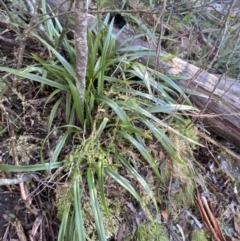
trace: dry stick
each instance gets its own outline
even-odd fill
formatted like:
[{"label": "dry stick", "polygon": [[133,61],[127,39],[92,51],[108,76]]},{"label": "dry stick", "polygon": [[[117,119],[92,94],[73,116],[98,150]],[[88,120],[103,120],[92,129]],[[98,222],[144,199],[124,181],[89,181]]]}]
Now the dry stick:
[{"label": "dry stick", "polygon": [[[223,117],[226,116],[239,116],[239,113],[228,114],[222,113],[224,114],[202,114],[201,117],[213,118],[223,116]],[[198,116],[198,114],[194,114],[194,111],[193,113],[189,112],[189,113],[186,114],[186,113],[181,114],[184,116],[188,116],[193,117],[193,118]]]},{"label": "dry stick", "polygon": [[[231,53],[229,55],[226,62],[225,67],[226,65],[226,69],[225,74],[230,73],[231,69],[233,70],[237,67],[239,66],[240,60],[240,58],[235,65],[230,68],[228,66],[229,63],[231,58],[233,55],[236,49],[236,51],[238,51],[237,48],[238,50],[240,35],[240,23],[238,24],[237,25],[238,28],[235,28],[233,31],[233,27],[232,29],[232,33],[234,31],[235,35],[233,36],[231,41],[229,41],[229,42],[225,48],[227,49],[227,46],[233,42],[234,42]],[[237,84],[237,80],[234,82],[233,82],[232,86],[229,87],[229,90],[236,82]],[[224,93],[220,98],[223,98]],[[235,37],[237,37],[236,41],[235,38]],[[228,91],[227,89],[226,91]]]},{"label": "dry stick", "polygon": [[10,236],[8,236],[10,227],[10,221],[8,221],[7,227],[3,237],[2,240],[3,241],[8,241],[8,238],[6,238]]},{"label": "dry stick", "polygon": [[[218,81],[215,85],[209,96],[207,101],[203,109],[199,112],[198,117],[199,117],[204,113],[213,97],[218,86],[222,79],[223,75],[221,75],[218,80]],[[198,69],[200,70],[199,74],[203,71],[208,71],[211,67],[214,62],[217,58],[218,56],[219,48],[218,48],[216,53],[214,57],[210,63],[208,64],[207,68],[203,69]],[[211,51],[209,51],[208,55],[211,56],[212,56],[213,52],[215,48],[212,48]],[[196,122],[197,121],[197,117],[196,119],[193,119],[191,123],[187,125],[186,129],[189,125]],[[197,74],[195,74],[193,78],[191,78],[191,79],[193,82],[196,75],[197,77]],[[186,86],[186,90],[188,85],[189,86],[192,83],[188,83]],[[200,83],[200,82],[194,87],[197,88]],[[214,45],[213,45],[214,47],[217,41],[217,40],[216,40]],[[190,95],[189,93],[188,98]],[[219,35],[220,37],[220,32]],[[218,37],[217,38],[218,40]]]},{"label": "dry stick", "polygon": [[[31,26],[27,26],[29,27],[27,31],[27,33],[28,33],[46,21],[50,19],[51,19],[68,14],[74,13],[73,11],[69,11],[67,12],[56,14],[53,16],[48,17],[45,19],[39,21],[33,25]],[[0,40],[4,41],[5,43],[9,43],[14,46],[19,45],[19,41],[18,40],[10,39],[0,35]],[[48,41],[49,39],[49,37],[45,38],[46,34],[43,34],[43,30],[40,26],[39,29],[39,30],[43,35],[42,37],[51,45],[53,46],[53,43]],[[56,10],[51,10],[53,11],[49,11],[48,13],[53,12]],[[5,26],[6,28],[7,26],[7,24],[5,24]],[[0,22],[2,24],[4,24],[4,23]],[[3,34],[2,32],[1,34]],[[5,45],[4,47],[6,47]]]},{"label": "dry stick", "polygon": [[[25,29],[21,35],[19,34],[20,43],[19,44],[19,48],[17,56],[17,64],[16,68],[19,69],[20,69],[22,64],[23,56],[25,49],[26,45],[26,41],[31,30],[38,26],[38,30],[41,34],[44,39],[52,46],[54,46],[54,44],[47,34],[43,26],[42,25],[43,22],[47,20],[48,19],[45,19],[35,24],[35,20],[37,17],[37,13],[38,5],[34,6],[32,4],[29,0],[25,0],[25,3],[30,13],[31,18],[30,23],[29,23],[27,28]],[[57,9],[56,7],[55,11]]]},{"label": "dry stick", "polygon": [[161,49],[162,38],[163,32],[163,23],[162,25],[163,21],[164,14],[166,7],[166,0],[164,0],[163,3],[163,5],[161,13],[159,14],[158,21],[153,31],[155,34],[157,26],[160,22],[160,34],[158,38],[158,41],[156,50],[157,66],[159,65]]},{"label": "dry stick", "polygon": [[16,61],[17,59],[17,63],[16,68],[19,69],[21,68],[23,60],[23,56],[26,46],[26,41],[28,37],[29,31],[28,29],[33,25],[35,20],[37,16],[36,10],[31,3],[27,0],[25,0],[25,2],[27,6],[30,13],[31,19],[27,29],[24,29],[23,33],[19,35],[20,42],[18,51]]},{"label": "dry stick", "polygon": [[25,182],[31,178],[31,176],[29,175],[25,175],[15,178],[11,179],[3,178],[0,179],[0,186],[10,185],[14,185],[19,184]]},{"label": "dry stick", "polygon": [[[233,0],[228,10],[228,13],[226,17],[224,25],[221,32],[219,32],[219,34],[217,38],[216,39],[215,44],[212,45],[215,46],[222,31],[224,33],[222,38],[221,41],[222,43],[224,38],[224,37],[227,33],[228,23],[229,20],[228,20],[231,13],[231,11],[234,5],[236,0]],[[200,111],[199,116],[203,113],[204,113],[208,106],[216,90],[218,85],[223,77],[223,75],[221,75],[218,81],[214,87],[214,88],[211,93],[206,103],[204,108]],[[218,56],[219,52],[221,48],[221,44],[220,43],[219,47],[216,52],[214,57],[208,65],[206,69],[204,70],[208,71],[211,68],[213,64],[216,60]],[[214,50],[214,48],[211,49],[209,56],[211,56],[211,55]]]},{"label": "dry stick", "polygon": [[[44,216],[43,215],[39,215],[35,221],[33,225],[32,230],[30,232],[30,236],[35,237],[37,233],[37,231],[40,225],[42,224]],[[42,237],[41,235],[40,237]]]},{"label": "dry stick", "polygon": [[218,238],[216,233],[209,219],[203,204],[202,199],[197,189],[196,205],[197,204],[199,210],[203,221],[206,226],[207,226],[211,233],[214,238],[214,240],[219,241],[221,241]]},{"label": "dry stick", "polygon": [[12,23],[14,23],[15,22],[13,18],[12,17],[12,16],[4,2],[1,0],[0,1],[0,5],[5,11],[9,18]]},{"label": "dry stick", "polygon": [[152,14],[150,15],[155,14],[160,14],[162,13],[162,9],[160,10],[155,11],[154,9],[154,11],[150,10],[117,10],[113,9],[103,10],[91,10],[91,8],[88,12],[91,14],[95,14],[100,13],[104,14],[109,13],[137,13]]},{"label": "dry stick", "polygon": [[[100,10],[95,11],[93,10],[91,11],[90,9],[89,13],[124,13],[137,13],[154,14],[160,14],[164,11],[156,10],[153,11],[149,10],[141,11],[143,10],[114,10],[108,9],[110,10],[106,10],[98,11]],[[29,28],[27,32],[29,32],[36,27],[46,21],[53,18],[64,15],[72,13],[74,13],[74,11],[66,11],[66,12],[58,14],[55,15],[42,20],[30,27],[29,25]],[[52,10],[41,16],[52,14],[50,13],[54,12],[67,2],[68,1],[63,2],[63,3],[56,7]],[[167,27],[162,23],[165,28]],[[55,6],[57,5],[55,4],[54,4]],[[26,1],[28,0],[24,0]],[[29,5],[28,3],[27,5]],[[52,5],[52,2],[51,3]]]},{"label": "dry stick", "polygon": [[4,37],[5,36],[0,35],[0,40],[4,41],[6,43],[13,45],[17,45],[19,42],[17,40]]},{"label": "dry stick", "polygon": [[196,134],[210,142],[214,145],[216,146],[227,153],[228,154],[234,159],[235,159],[235,160],[240,162],[240,155],[239,155],[232,151],[228,148],[219,143],[212,138],[205,134],[201,132],[199,132]]},{"label": "dry stick", "polygon": [[20,220],[16,219],[14,223],[13,224],[15,227],[16,231],[19,241],[27,241],[26,234],[25,236],[24,230],[22,224]]},{"label": "dry stick", "polygon": [[[209,104],[215,94],[215,90],[216,90],[223,77],[223,75],[221,75],[218,80],[218,81],[215,85],[209,96],[207,101],[203,109],[199,112],[198,117],[201,117],[202,115],[208,107]],[[208,71],[211,67],[215,60],[217,59],[220,48],[217,48],[217,50],[213,58],[209,64],[208,65],[206,69],[205,67],[205,71]],[[221,32],[225,32],[226,35],[227,24],[228,18],[226,17],[225,23],[224,26],[219,33],[218,37],[216,39],[214,44],[212,45],[215,46],[216,46],[216,44],[221,33]],[[213,55],[213,51],[216,49],[214,47],[209,51],[208,55],[211,56]],[[229,15],[232,8],[234,4],[235,3],[232,3],[228,11],[228,12],[227,16]],[[195,123],[197,119],[196,117],[195,120],[194,118],[190,124],[188,124],[186,128],[188,128],[188,127],[191,123]],[[195,88],[197,88],[199,83],[198,83]],[[218,100],[222,99],[219,96]],[[190,83],[186,85],[186,89],[187,87]],[[190,78],[193,80],[194,82],[194,78]],[[215,101],[217,101],[216,99]],[[188,96],[189,98],[189,95]]]},{"label": "dry stick", "polygon": [[[9,127],[9,131],[11,139],[11,147],[13,155],[13,158],[16,166],[19,166],[19,161],[16,148],[16,137],[14,127],[11,120],[9,119],[10,124]],[[27,201],[27,203],[29,203],[31,202],[29,196],[29,194],[23,182],[22,182],[19,184],[20,188],[21,196],[23,200]],[[19,179],[23,178],[22,175],[24,174],[17,174],[17,178]]]},{"label": "dry stick", "polygon": [[[12,28],[15,30],[18,35],[20,35],[20,31],[19,31],[18,27],[15,27],[15,24],[13,28],[13,25],[15,22],[14,19],[8,9],[4,2],[1,0],[0,1],[0,6],[4,9],[12,24]],[[13,85],[17,84],[16,83],[15,78],[13,78]],[[10,40],[6,39],[8,43],[10,42],[8,41]],[[4,39],[3,36],[2,39]]]}]

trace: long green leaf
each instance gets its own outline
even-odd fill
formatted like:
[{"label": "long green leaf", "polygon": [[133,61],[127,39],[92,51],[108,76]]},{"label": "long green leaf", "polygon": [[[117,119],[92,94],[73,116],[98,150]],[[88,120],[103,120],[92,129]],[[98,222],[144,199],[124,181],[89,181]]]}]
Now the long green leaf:
[{"label": "long green leaf", "polygon": [[140,130],[142,129],[135,127],[137,126],[131,125],[119,124],[119,128],[120,126],[121,128],[129,133],[138,134],[147,139],[152,139],[152,136],[147,133],[146,130]]},{"label": "long green leaf", "polygon": [[65,132],[63,136],[58,143],[54,151],[54,153],[52,157],[52,161],[56,162],[56,161],[61,150],[65,142],[68,137],[72,132],[76,132],[77,131],[81,133],[82,131],[82,129],[81,128],[74,125],[62,125],[64,126],[60,126],[48,133],[48,134],[44,139],[42,143],[40,154],[41,158],[41,161],[44,163],[43,153],[45,145],[51,134],[58,129],[65,128],[69,129]]},{"label": "long green leaf", "polygon": [[130,124],[129,119],[126,113],[117,103],[110,99],[105,96],[101,96],[97,95],[96,97],[95,95],[96,100],[103,102],[113,109],[113,110],[118,116],[124,124]]},{"label": "long green leaf", "polygon": [[33,80],[42,84],[51,86],[55,88],[67,91],[69,91],[69,89],[67,85],[64,85],[43,77],[39,76],[35,74],[31,74],[23,71],[13,69],[4,67],[0,67],[0,71],[2,71],[10,73],[27,79]]},{"label": "long green leaf", "polygon": [[129,191],[136,200],[143,206],[144,206],[144,203],[141,197],[136,191],[133,187],[129,182],[129,181],[122,176],[119,175],[119,174],[109,167],[105,167],[104,170],[107,175],[111,177],[117,182],[124,188]]},{"label": "long green leaf", "polygon": [[168,124],[151,114],[150,112],[142,108],[134,103],[126,102],[122,101],[118,101],[116,102],[120,104],[118,105],[124,106],[131,110],[137,112],[135,113],[139,113],[139,115],[143,115],[151,119],[157,123],[158,124],[165,128],[167,129],[165,130],[171,131],[184,139],[185,139],[194,144],[201,146],[204,146],[199,143],[185,136],[173,128]]},{"label": "long green leaf", "polygon": [[118,153],[115,153],[116,156],[126,168],[133,176],[142,186],[145,190],[146,192],[151,198],[155,206],[156,210],[158,210],[157,203],[153,193],[149,186],[142,176],[137,172],[135,168],[131,165],[129,163],[123,156]]},{"label": "long green leaf", "polygon": [[184,105],[171,104],[167,104],[165,105],[160,105],[154,106],[150,108],[148,108],[148,111],[151,113],[168,113],[180,111],[197,111],[197,108],[193,107],[194,106]]},{"label": "long green leaf", "polygon": [[58,239],[56,240],[61,241],[65,241],[66,239],[66,233],[68,232],[67,228],[69,221],[70,216],[71,218],[70,213],[70,205],[66,205],[64,211],[61,221],[61,222],[58,234]]},{"label": "long green leaf", "polygon": [[60,139],[57,144],[51,157],[51,162],[53,163],[57,162],[59,155],[62,149],[65,144],[66,140],[70,134],[71,132],[72,131],[69,131],[65,132],[63,136]]},{"label": "long green leaf", "polygon": [[59,98],[58,100],[54,105],[51,110],[48,120],[48,133],[50,132],[55,115],[56,117],[57,110],[59,106],[63,100],[63,97]]},{"label": "long green leaf", "polygon": [[56,169],[62,166],[63,164],[63,162],[56,162],[54,163],[48,163],[32,165],[25,166],[21,165],[21,166],[12,165],[4,164],[0,164],[0,170],[6,172],[31,172],[42,171]]},{"label": "long green leaf", "polygon": [[94,182],[94,178],[92,170],[89,168],[87,171],[87,175],[88,185],[90,196],[90,201],[93,213],[96,226],[99,240],[102,241],[107,241],[105,233],[103,221],[99,203],[97,198],[97,194],[96,187]]},{"label": "long green leaf", "polygon": [[85,232],[84,223],[83,219],[82,214],[81,204],[82,190],[80,190],[79,177],[77,174],[75,177],[74,175],[73,185],[74,203],[75,222],[76,233],[78,238],[78,241],[82,241],[86,240],[85,237]]},{"label": "long green leaf", "polygon": [[167,152],[170,156],[176,159],[177,158],[173,143],[171,141],[165,133],[165,132],[158,128],[150,122],[150,121],[143,117],[141,117],[141,121],[147,126],[152,133],[162,145]]},{"label": "long green leaf", "polygon": [[97,168],[99,169],[97,170],[98,176],[98,184],[100,192],[101,200],[106,213],[108,214],[106,215],[109,215],[109,211],[107,206],[104,190],[104,164],[105,158],[106,158],[104,153],[102,152],[104,151],[100,152],[98,160],[98,164]]},{"label": "long green leaf", "polygon": [[107,123],[109,120],[108,118],[104,117],[104,118],[101,123],[97,130],[95,137],[95,138],[97,142],[100,137],[105,128]]},{"label": "long green leaf", "polygon": [[83,108],[80,98],[79,93],[76,87],[72,82],[70,82],[72,81],[67,79],[71,92],[74,103],[75,109],[80,122],[81,122],[82,126],[84,123],[84,117]]},{"label": "long green leaf", "polygon": [[37,34],[33,32],[32,33],[33,37],[34,36],[42,42],[46,47],[50,49],[57,58],[61,63],[64,67],[67,72],[75,79],[76,77],[76,73],[74,69],[62,55],[50,45]]},{"label": "long green leaf", "polygon": [[134,145],[144,158],[149,164],[151,167],[154,173],[156,174],[160,181],[162,181],[162,178],[158,170],[158,168],[156,164],[154,159],[147,149],[134,138],[124,131],[118,131],[117,133],[126,139],[131,143]]},{"label": "long green leaf", "polygon": [[158,105],[163,105],[167,104],[166,101],[160,98],[153,95],[148,94],[140,91],[138,91],[134,89],[130,89],[129,87],[129,89],[118,87],[120,88],[116,88],[116,91],[119,92],[128,93],[134,96],[139,96],[149,100],[152,101]]}]

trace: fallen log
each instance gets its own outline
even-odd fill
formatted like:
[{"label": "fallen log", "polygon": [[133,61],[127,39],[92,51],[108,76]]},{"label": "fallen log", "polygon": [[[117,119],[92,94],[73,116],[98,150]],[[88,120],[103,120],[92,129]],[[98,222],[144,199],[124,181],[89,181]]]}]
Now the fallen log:
[{"label": "fallen log", "polygon": [[[182,76],[188,79],[188,81],[179,81],[178,84],[205,95],[205,97],[203,96],[190,95],[190,100],[200,109],[200,115],[196,118],[202,122],[205,128],[210,131],[227,140],[231,143],[240,148],[240,94],[240,85],[239,81],[224,76],[220,77],[214,75],[191,64],[186,61],[176,57],[170,61],[156,61],[156,57],[152,57],[147,55],[141,58],[142,63],[154,67],[167,75],[171,75]],[[139,46],[139,50],[146,48],[156,51],[156,47],[140,39],[135,39],[131,36],[123,32],[116,39],[117,46],[128,47],[130,42],[125,40],[132,38],[131,43],[132,46]],[[96,18],[89,14],[88,21],[88,26],[91,27],[96,23]],[[50,6],[52,10],[58,6],[55,0],[46,0]],[[67,5],[59,5],[58,13],[64,13],[67,9]],[[66,16],[64,15],[60,15],[59,18],[61,23],[65,24]],[[0,27],[3,28],[4,21],[1,21],[1,15],[0,17]],[[161,50],[161,55],[167,55],[167,53]],[[114,33],[118,33],[119,29],[114,29]],[[2,39],[0,39],[0,46],[3,46]],[[71,24],[70,28],[75,28]]]}]

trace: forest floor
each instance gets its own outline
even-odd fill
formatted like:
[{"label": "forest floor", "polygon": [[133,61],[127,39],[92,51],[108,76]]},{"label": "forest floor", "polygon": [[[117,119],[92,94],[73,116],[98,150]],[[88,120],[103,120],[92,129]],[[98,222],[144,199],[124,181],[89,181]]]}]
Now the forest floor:
[{"label": "forest floor", "polygon": [[[183,236],[188,240],[211,240],[216,233],[220,241],[235,241],[240,240],[240,200],[239,196],[240,180],[240,161],[222,150],[221,146],[228,147],[234,154],[239,155],[240,151],[230,143],[213,134],[203,132],[195,126],[196,136],[203,147],[197,146],[181,146],[176,139],[176,144],[186,151],[185,160],[187,164],[183,167],[177,164],[161,150],[161,145],[154,143],[148,143],[150,149],[162,159],[161,173],[165,179],[161,187],[154,187],[159,190],[158,202],[160,206],[160,213],[156,213],[154,208],[150,208],[155,219],[161,219],[164,233],[173,240],[183,240]],[[48,159],[53,148],[62,134],[61,131],[54,132],[48,137],[47,148],[42,149],[42,144],[48,134],[48,119],[57,99],[52,98],[45,106],[46,101],[53,91],[51,87],[42,88],[40,84],[27,80],[21,80],[9,74],[9,82],[14,83],[14,87],[6,86],[2,83],[0,94],[0,109],[1,113],[0,127],[1,131],[0,140],[0,164],[21,165],[29,165],[41,163],[41,157]],[[28,235],[36,238],[31,240],[41,240],[35,237],[45,237],[43,240],[56,240],[60,221],[57,217],[57,198],[59,190],[65,187],[64,179],[58,182],[66,173],[62,169],[60,173],[49,173],[47,177],[45,172],[32,174],[28,173],[28,180],[23,190],[20,184],[0,183],[0,240],[24,240],[23,236]],[[138,229],[137,238],[131,240],[156,240],[149,235],[157,233],[151,225],[147,227],[149,218],[132,197],[123,190],[117,188],[106,181],[107,198],[111,201],[113,207],[119,208],[118,202],[123,209],[117,211],[113,208],[115,219],[110,221],[117,223],[118,230],[113,231],[108,240],[123,241],[123,230],[131,234]],[[14,54],[12,49],[4,52],[0,62],[0,66],[8,67],[14,60]],[[64,122],[64,106],[60,106],[52,126],[61,126]],[[22,174],[0,171],[0,179],[14,180],[20,178]],[[74,143],[70,143],[64,147],[58,159],[63,159],[69,154]],[[148,166],[143,166],[139,168],[142,175],[151,182],[151,173]],[[204,238],[194,237],[196,230],[204,230]],[[138,183],[133,180],[133,186],[136,190],[140,189]],[[29,56],[32,50],[26,49],[24,56]],[[137,227],[144,225],[144,235]],[[41,54],[41,45],[34,50]],[[122,176],[126,175],[126,178],[130,178],[126,172],[122,170]],[[187,173],[193,176],[183,176],[183,169]],[[31,60],[28,59],[22,66],[27,66]],[[147,233],[148,239],[140,238]],[[23,196],[29,194],[29,197],[23,200]],[[185,187],[186,193],[180,193]],[[0,72],[0,79],[5,74]],[[171,175],[166,172],[166,166]]]}]

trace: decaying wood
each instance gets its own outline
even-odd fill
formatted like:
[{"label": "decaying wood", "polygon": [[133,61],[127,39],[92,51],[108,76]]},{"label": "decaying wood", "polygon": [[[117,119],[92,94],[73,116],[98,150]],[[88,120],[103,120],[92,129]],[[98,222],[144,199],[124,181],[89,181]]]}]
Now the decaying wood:
[{"label": "decaying wood", "polygon": [[[202,122],[205,128],[228,140],[231,143],[238,147],[240,147],[240,89],[240,81],[228,78],[224,76],[218,77],[189,63],[188,62],[176,57],[170,61],[157,61],[154,57],[150,57],[146,55],[140,59],[144,63],[154,67],[164,73],[170,75],[176,75],[185,77],[189,80],[177,82],[183,86],[199,92],[205,96],[190,95],[190,98],[195,105],[199,108],[201,114],[196,118]],[[116,40],[117,46],[127,47],[130,45],[139,46],[139,50],[146,48],[156,51],[156,47],[140,39],[134,39],[134,37],[122,32]],[[89,14],[88,19],[88,26],[92,27],[96,21],[95,17]],[[46,0],[53,9],[57,7],[56,0]],[[7,27],[3,20],[1,22],[2,15],[0,15],[0,28],[3,29]],[[65,14],[58,17],[63,24],[66,19]],[[59,8],[58,12],[63,13],[66,9],[66,5]],[[0,39],[0,47],[10,46]],[[168,54],[162,51],[160,55],[165,55]],[[118,29],[114,29],[115,33],[117,33]],[[131,41],[124,41],[127,39],[132,39]],[[158,62],[158,66],[155,65]]]}]

